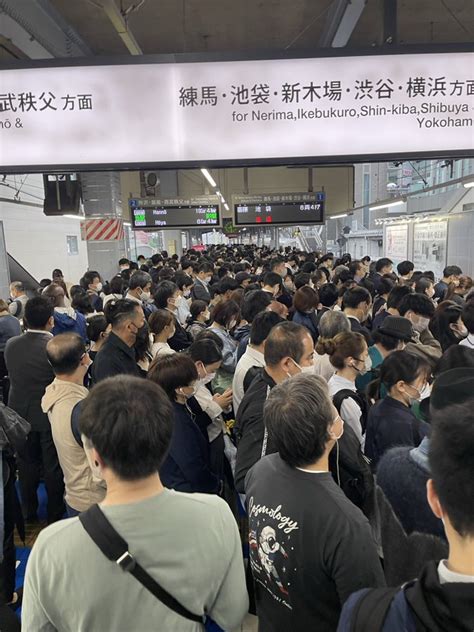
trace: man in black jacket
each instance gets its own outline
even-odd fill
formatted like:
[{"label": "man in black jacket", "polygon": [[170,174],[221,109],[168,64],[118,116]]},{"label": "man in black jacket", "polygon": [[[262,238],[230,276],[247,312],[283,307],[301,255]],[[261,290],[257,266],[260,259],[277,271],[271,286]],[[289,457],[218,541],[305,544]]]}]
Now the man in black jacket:
[{"label": "man in black jacket", "polygon": [[178,286],[171,281],[162,281],[158,286],[154,296],[154,302],[157,308],[167,310],[173,314],[175,322],[175,334],[168,341],[169,346],[175,351],[178,352],[185,350],[191,345],[192,340],[190,336],[182,326],[177,317],[177,302],[180,296],[180,292]]},{"label": "man in black jacket", "polygon": [[112,330],[103,346],[96,355],[91,371],[93,384],[97,383],[104,379],[118,375],[127,374],[139,377],[140,373],[136,360],[134,345],[139,331],[145,325],[145,319],[142,307],[137,303],[127,299],[111,300],[106,307],[106,316],[108,323],[112,325]]},{"label": "man in black jacket", "polygon": [[195,277],[191,295],[193,300],[202,300],[209,304],[211,300],[211,295],[209,291],[209,285],[212,279],[213,267],[210,263],[204,263],[199,266],[198,271]]},{"label": "man in black jacket", "polygon": [[46,388],[54,379],[54,374],[46,354],[46,345],[52,337],[51,331],[54,325],[53,305],[46,297],[35,297],[27,302],[25,308],[25,320],[27,324],[27,332],[8,341],[5,348],[5,362],[10,379],[9,406],[30,423],[31,429],[23,456],[18,459],[20,484],[23,509],[27,521],[37,521],[38,500],[37,491],[40,480],[40,472],[43,471],[48,500],[47,508],[48,522],[52,523],[62,518],[65,511],[63,474],[60,467],[47,415],[43,413],[40,403]]},{"label": "man in black jacket", "polygon": [[239,407],[235,429],[238,440],[235,475],[236,490],[240,493],[244,492],[245,477],[249,469],[264,455],[275,451],[268,436],[263,421],[263,410],[265,402],[271,389],[288,378],[305,370],[314,371],[314,344],[311,336],[305,327],[292,322],[284,322],[274,327],[266,340],[264,353],[265,363],[265,369],[255,379],[245,394]]},{"label": "man in black jacket", "polygon": [[366,339],[368,346],[372,345],[372,341],[370,332],[364,324],[370,314],[372,305],[372,299],[368,289],[361,287],[354,287],[345,291],[343,298],[343,310],[349,319],[352,332],[361,333]]}]

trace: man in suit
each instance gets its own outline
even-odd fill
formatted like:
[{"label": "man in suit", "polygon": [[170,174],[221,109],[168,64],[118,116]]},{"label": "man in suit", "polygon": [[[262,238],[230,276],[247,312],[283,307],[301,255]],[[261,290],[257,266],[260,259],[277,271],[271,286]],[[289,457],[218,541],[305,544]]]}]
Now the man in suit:
[{"label": "man in suit", "polygon": [[193,300],[202,300],[209,304],[211,300],[211,295],[208,286],[212,279],[213,267],[210,263],[202,263],[199,267],[196,275],[194,279],[194,283],[191,294]]},{"label": "man in suit", "polygon": [[61,471],[48,417],[42,412],[41,401],[47,387],[54,379],[54,374],[46,354],[46,345],[52,337],[51,331],[54,326],[53,307],[51,301],[44,297],[34,297],[27,302],[25,308],[26,334],[9,339],[5,348],[5,362],[10,379],[9,406],[31,424],[31,430],[24,453],[18,460],[21,495],[26,521],[37,521],[38,500],[37,491],[40,480],[40,472],[43,472],[48,498],[47,511],[49,524],[60,519],[65,513],[63,472]]},{"label": "man in suit", "polygon": [[372,305],[372,298],[370,292],[365,288],[357,286],[347,290],[344,294],[343,299],[343,311],[349,319],[351,326],[353,332],[361,333],[366,339],[368,346],[372,346],[372,341],[370,332],[363,324],[367,319],[370,314]]}]

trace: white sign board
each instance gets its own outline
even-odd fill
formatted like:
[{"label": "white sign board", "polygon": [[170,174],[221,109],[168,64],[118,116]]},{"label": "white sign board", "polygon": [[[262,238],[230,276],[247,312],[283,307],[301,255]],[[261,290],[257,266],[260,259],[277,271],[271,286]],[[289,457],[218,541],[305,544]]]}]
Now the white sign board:
[{"label": "white sign board", "polygon": [[413,261],[416,270],[427,271],[433,271],[436,279],[442,278],[443,269],[446,265],[447,245],[447,221],[439,221],[435,222],[414,223],[414,242]]},{"label": "white sign board", "polygon": [[401,262],[407,260],[408,252],[408,224],[396,224],[394,225],[387,225],[385,228],[385,237],[384,250],[385,256],[391,259],[394,263],[396,265]]},{"label": "white sign board", "polygon": [[339,57],[181,63],[153,63],[145,58],[141,63],[78,66],[72,65],[0,70],[0,169],[87,166],[185,166],[256,160],[281,162],[307,158],[388,156],[441,152],[445,155],[471,150],[474,145],[473,107],[474,103],[474,52],[374,55]]}]

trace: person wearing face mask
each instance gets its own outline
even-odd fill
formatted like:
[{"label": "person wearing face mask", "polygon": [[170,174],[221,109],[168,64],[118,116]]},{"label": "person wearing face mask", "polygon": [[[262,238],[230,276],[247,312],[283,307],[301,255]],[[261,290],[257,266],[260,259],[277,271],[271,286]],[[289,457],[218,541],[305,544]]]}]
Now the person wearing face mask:
[{"label": "person wearing face mask", "polygon": [[176,304],[177,309],[176,316],[179,322],[184,328],[190,315],[190,311],[191,293],[193,285],[193,279],[185,273],[179,271],[176,273],[175,282],[181,292]]},{"label": "person wearing face mask", "polygon": [[434,283],[430,278],[421,276],[415,283],[415,292],[421,294],[428,296],[428,298],[433,299],[435,292]]},{"label": "person wearing face mask", "polygon": [[372,298],[370,293],[366,288],[360,287],[353,287],[344,291],[342,305],[342,310],[349,319],[352,331],[363,335],[368,345],[372,344],[371,334],[364,324],[367,320],[371,312],[372,304]]},{"label": "person wearing face mask", "polygon": [[175,330],[175,320],[170,312],[166,310],[158,309],[150,316],[148,324],[153,341],[151,351],[152,358],[154,359],[160,356],[168,355],[176,353],[168,344],[168,340],[173,337]]},{"label": "person wearing face mask", "polygon": [[171,281],[164,280],[160,282],[157,287],[154,297],[155,306],[159,309],[164,309],[174,316],[175,332],[173,336],[169,339],[168,344],[174,351],[178,352],[188,348],[191,343],[191,337],[180,323],[177,317],[177,304],[180,297],[180,292],[178,286]]},{"label": "person wearing face mask", "polygon": [[107,305],[105,313],[107,321],[111,326],[111,331],[105,343],[97,354],[92,367],[92,382],[95,384],[108,377],[121,374],[128,374],[140,377],[140,372],[136,360],[134,346],[139,331],[146,323],[142,307],[135,302],[125,299],[110,301]]},{"label": "person wearing face mask", "polygon": [[235,476],[235,484],[238,492],[243,494],[245,477],[249,469],[263,456],[275,451],[270,438],[265,428],[263,420],[263,408],[269,393],[274,386],[299,373],[314,370],[314,344],[311,336],[306,328],[293,322],[284,322],[273,327],[265,342],[264,353],[265,369],[256,376],[241,401],[236,418],[235,433],[237,440],[237,454]]},{"label": "person wearing face mask", "polygon": [[101,293],[103,288],[99,273],[95,271],[87,271],[81,279],[80,284],[86,291],[90,298],[93,309],[97,312],[103,312],[103,303]]},{"label": "person wearing face mask", "polygon": [[194,284],[191,291],[191,298],[194,300],[202,300],[209,304],[211,300],[211,295],[209,291],[209,285],[212,281],[213,267],[211,264],[206,262],[201,264],[194,279]]},{"label": "person wearing face mask", "polygon": [[365,448],[365,453],[370,460],[374,470],[382,456],[390,448],[403,445],[417,447],[428,432],[429,428],[428,424],[416,418],[411,409],[412,405],[419,400],[431,373],[428,363],[419,357],[405,351],[396,351],[386,357],[381,366],[379,381],[386,387],[388,395],[375,404],[370,410],[368,415]]},{"label": "person wearing face mask", "polygon": [[74,517],[94,504],[102,501],[105,495],[105,485],[94,477],[83,448],[77,443],[71,428],[71,415],[76,404],[87,397],[88,391],[84,386],[84,378],[91,363],[89,355],[83,340],[76,333],[64,333],[54,337],[47,343],[46,352],[56,378],[46,389],[41,403],[43,412],[47,414],[51,425],[53,439],[58,455],[60,465],[64,476],[66,509],[69,517]]},{"label": "person wearing face mask", "polygon": [[152,304],[150,303],[152,282],[151,276],[147,272],[139,271],[135,271],[130,278],[128,291],[125,297],[127,299],[135,302],[143,308],[146,318],[157,308]]},{"label": "person wearing face mask", "polygon": [[223,360],[220,368],[213,383],[214,389],[219,392],[223,392],[232,385],[233,374],[237,363],[237,359],[238,343],[233,337],[231,333],[239,323],[241,318],[239,305],[233,301],[230,300],[219,303],[214,309],[212,315],[212,323],[209,329],[219,336],[223,343]]},{"label": "person wearing face mask", "polygon": [[336,335],[333,339],[326,339],[322,341],[323,351],[329,355],[329,360],[337,372],[329,379],[328,385],[330,394],[339,413],[346,424],[350,426],[362,446],[363,446],[367,412],[367,403],[362,394],[358,393],[355,382],[357,377],[366,373],[371,370],[371,362],[366,341],[362,334],[351,332],[344,332]]},{"label": "person wearing face mask", "polygon": [[392,316],[387,316],[381,327],[376,330],[372,335],[374,343],[369,349],[369,355],[371,362],[371,370],[363,375],[359,375],[356,379],[356,386],[358,390],[363,392],[370,383],[377,377],[378,371],[375,371],[389,354],[397,350],[403,350],[409,342],[413,342],[414,332],[411,322],[407,318]]},{"label": "person wearing face mask", "polygon": [[457,344],[468,336],[468,331],[462,319],[462,307],[451,301],[443,301],[436,309],[434,314],[429,323],[429,329],[432,334],[440,344],[443,352],[444,352],[450,347]]},{"label": "person wearing face mask", "polygon": [[211,388],[211,383],[214,379],[222,363],[222,351],[217,343],[209,338],[200,338],[191,345],[188,352],[198,371],[198,380],[196,384],[195,398],[202,410],[204,419],[204,432],[209,442],[210,462],[212,471],[222,480],[224,476],[224,452],[225,448],[224,437],[225,425],[222,413],[229,410],[232,400],[232,389],[228,389],[222,394],[217,393],[213,394]]},{"label": "person wearing face mask", "polygon": [[434,369],[442,354],[441,344],[435,338],[428,327],[431,319],[435,312],[435,303],[425,295],[414,293],[410,293],[403,298],[398,307],[399,315],[409,319],[413,326],[414,332],[414,342],[408,343],[406,350],[412,353],[419,355],[427,360]]},{"label": "person wearing face mask", "polygon": [[192,359],[187,354],[175,354],[158,358],[153,362],[148,374],[148,379],[162,387],[172,404],[174,413],[173,433],[169,452],[160,469],[160,477],[164,486],[182,492],[219,493],[222,487],[220,478],[212,471],[209,452],[209,444],[200,427],[196,422],[196,414],[202,410],[195,399],[199,377],[198,369]]},{"label": "person wearing face mask", "polygon": [[332,476],[329,465],[330,453],[337,449],[337,442],[343,437],[345,426],[330,398],[326,383],[319,376],[299,374],[275,386],[268,395],[264,411],[264,419],[275,453],[260,459],[247,474],[245,481],[246,502],[249,520],[251,570],[256,583],[256,602],[260,629],[278,632],[315,630],[326,632],[335,630],[343,603],[356,587],[380,587],[386,585],[369,523],[361,511],[348,500]]},{"label": "person wearing face mask", "polygon": [[186,330],[194,341],[201,332],[207,329],[210,316],[209,306],[203,301],[197,300],[191,302],[190,309],[190,316],[189,316]]}]

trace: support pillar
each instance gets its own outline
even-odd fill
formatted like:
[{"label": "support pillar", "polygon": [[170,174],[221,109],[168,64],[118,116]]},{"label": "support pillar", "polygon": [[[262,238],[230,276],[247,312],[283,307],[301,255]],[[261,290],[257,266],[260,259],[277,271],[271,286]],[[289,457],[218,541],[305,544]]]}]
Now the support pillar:
[{"label": "support pillar", "polygon": [[[81,175],[84,210],[86,219],[105,218],[122,219],[122,207],[120,177],[119,172],[108,172],[104,173],[85,173]],[[118,272],[118,260],[126,255],[126,246],[124,238],[120,240],[112,241],[87,241],[89,270],[96,270],[103,276],[104,280],[109,280]]]},{"label": "support pillar", "polygon": [[[160,183],[160,194],[161,198],[176,198],[178,195],[178,184],[177,171],[173,170],[169,171],[159,171]],[[181,229],[175,230],[165,229],[163,232],[165,240],[164,248],[168,251],[169,256],[176,254],[181,257],[183,252],[182,248]]]}]

